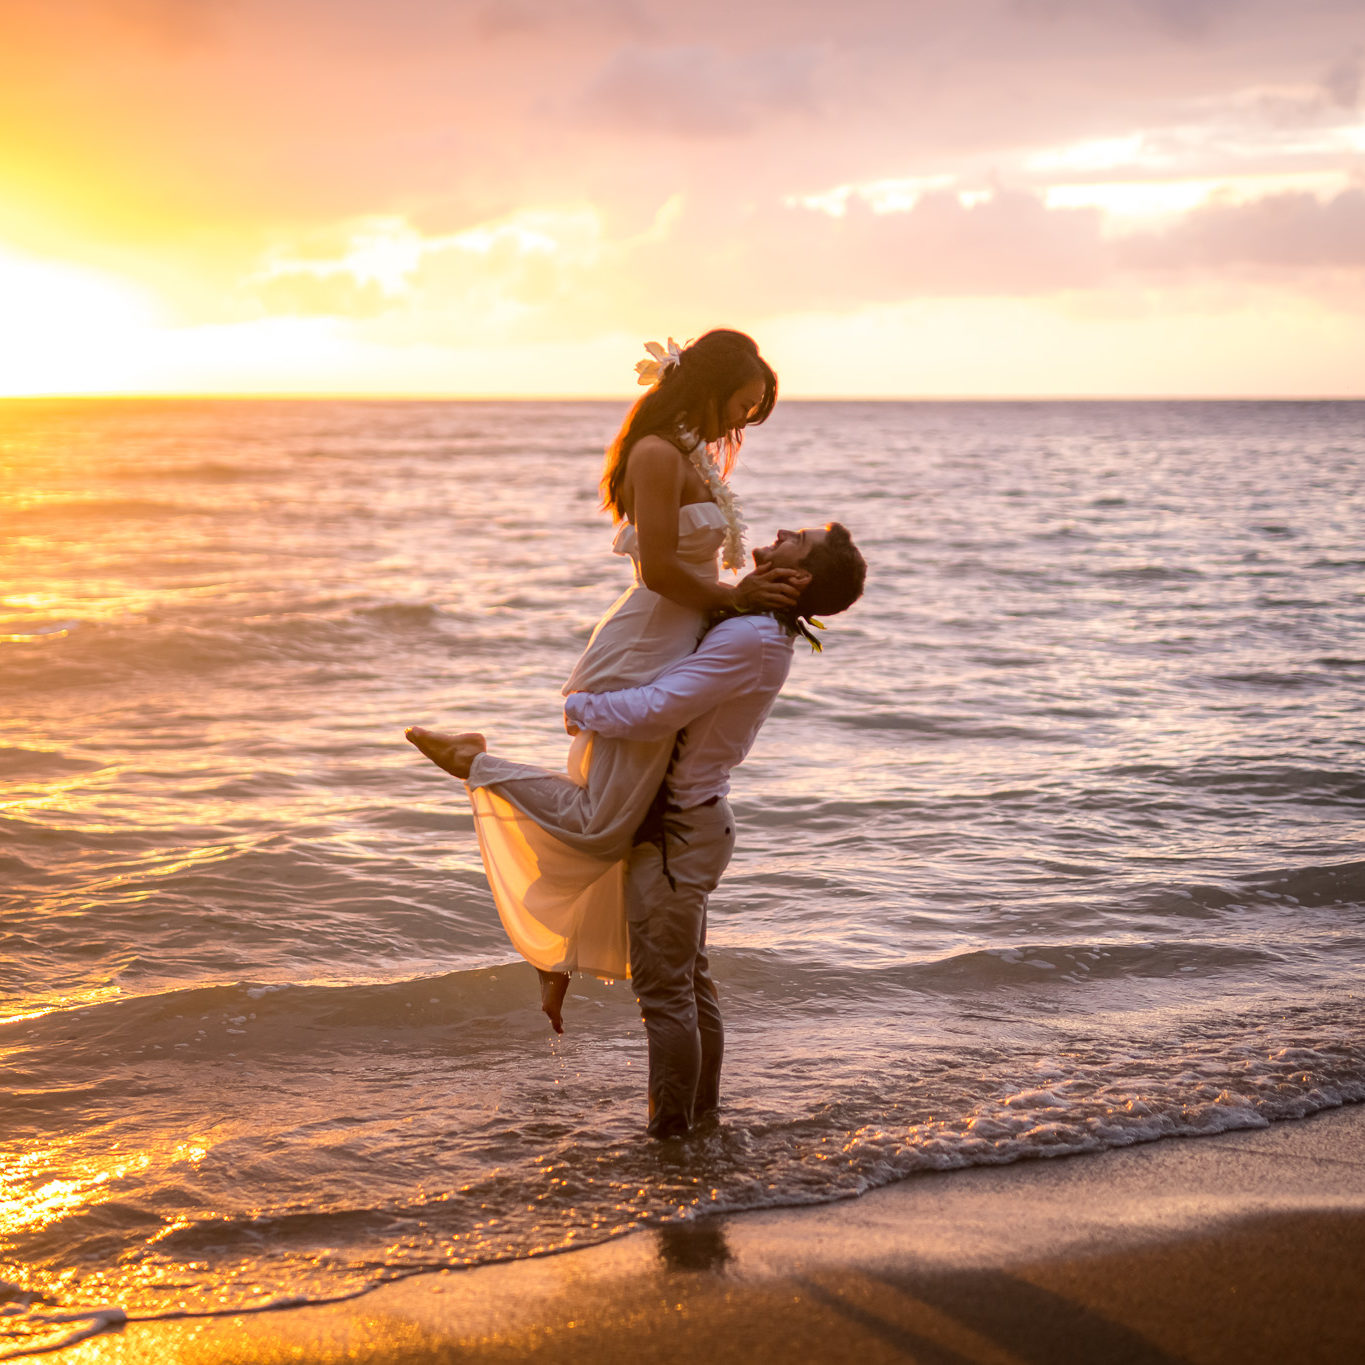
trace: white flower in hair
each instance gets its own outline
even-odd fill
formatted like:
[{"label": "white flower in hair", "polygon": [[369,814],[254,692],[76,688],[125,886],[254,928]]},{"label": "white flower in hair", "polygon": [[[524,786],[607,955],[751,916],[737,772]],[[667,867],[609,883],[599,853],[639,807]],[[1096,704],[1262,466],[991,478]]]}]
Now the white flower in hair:
[{"label": "white flower in hair", "polygon": [[638,377],[637,381],[640,386],[651,386],[660,383],[668,371],[681,362],[682,351],[673,338],[669,336],[666,347],[653,341],[644,343],[646,350],[652,358],[637,362],[635,369]]}]

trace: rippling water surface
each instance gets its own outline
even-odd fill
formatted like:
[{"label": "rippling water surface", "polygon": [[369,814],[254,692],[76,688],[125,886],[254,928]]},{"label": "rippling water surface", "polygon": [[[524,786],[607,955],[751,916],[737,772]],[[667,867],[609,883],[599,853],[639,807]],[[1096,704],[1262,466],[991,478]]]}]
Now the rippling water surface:
[{"label": "rippling water surface", "polygon": [[558,765],[564,753],[557,689],[598,615],[627,582],[595,493],[601,449],[622,414],[613,404],[179,403],[0,404],[0,1055],[6,1082],[0,1122],[0,1340],[56,1331],[44,1318],[99,1303],[142,1314],[341,1294],[411,1270],[531,1254],[702,1211],[833,1199],[915,1172],[1255,1125],[1365,1098],[1365,870],[1360,837],[1365,798],[1365,404],[796,404],[750,435],[735,482],[756,535],[839,516],[863,544],[872,570],[865,600],[832,625],[823,657],[802,657],[735,789],[740,849],[712,909],[713,954],[729,1027],[725,1120],[688,1144],[643,1143],[644,1037],[626,985],[576,981],[564,1040],[547,1035],[529,969],[507,949],[485,887],[462,791],[402,742],[406,723],[482,728],[509,755]]}]

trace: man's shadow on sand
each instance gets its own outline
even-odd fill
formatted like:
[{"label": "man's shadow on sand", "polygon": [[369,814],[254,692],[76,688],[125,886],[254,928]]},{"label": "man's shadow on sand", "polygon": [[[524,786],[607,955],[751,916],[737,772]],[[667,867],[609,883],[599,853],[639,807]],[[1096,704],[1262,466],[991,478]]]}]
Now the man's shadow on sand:
[{"label": "man's shadow on sand", "polygon": [[[1176,1360],[1139,1333],[1067,1297],[1002,1271],[986,1268],[943,1273],[865,1269],[860,1273],[997,1345],[1018,1360],[1037,1365],[1055,1365],[1059,1362],[1102,1362],[1106,1365],[1172,1365]],[[864,1329],[901,1350],[920,1365],[973,1365],[979,1357],[967,1356],[847,1297],[804,1275],[797,1280],[806,1292]]]},{"label": "man's shadow on sand", "polygon": [[733,1258],[726,1239],[723,1223],[717,1222],[663,1224],[657,1230],[659,1259],[669,1271],[723,1273],[726,1266]]},{"label": "man's shadow on sand", "polygon": [[[880,1311],[809,1274],[795,1277],[802,1291],[830,1310],[924,1365],[971,1365],[975,1359],[915,1330],[911,1323],[927,1309],[1001,1348],[1016,1359],[1041,1365],[1065,1361],[1103,1362],[1107,1365],[1171,1365],[1173,1358],[1137,1332],[1065,1296],[999,1270],[989,1268],[944,1272],[859,1268],[858,1276],[892,1290],[908,1312]],[[668,1272],[723,1274],[734,1259],[722,1221],[665,1224],[656,1229],[658,1258]]]}]

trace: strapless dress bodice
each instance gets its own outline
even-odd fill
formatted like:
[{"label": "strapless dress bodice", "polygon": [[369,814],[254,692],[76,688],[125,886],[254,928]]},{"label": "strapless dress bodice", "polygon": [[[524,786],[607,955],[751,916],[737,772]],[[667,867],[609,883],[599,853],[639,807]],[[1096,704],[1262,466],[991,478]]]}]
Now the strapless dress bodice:
[{"label": "strapless dress bodice", "polygon": [[[715,502],[706,501],[682,505],[679,510],[678,557],[691,565],[711,567],[724,541],[727,525],[724,513]],[[639,562],[638,534],[633,523],[626,521],[620,525],[613,543],[614,554],[631,558],[638,568]]]},{"label": "strapless dress bodice", "polygon": [[[679,604],[650,590],[643,582],[636,528],[628,521],[619,527],[613,545],[614,553],[631,558],[635,581],[600,621],[564,687],[565,693],[577,691],[603,692],[650,682],[671,664],[693,652],[706,624],[701,610]],[[717,554],[725,538],[727,524],[721,508],[711,501],[683,505],[679,510],[678,560],[699,580],[718,581]]]}]

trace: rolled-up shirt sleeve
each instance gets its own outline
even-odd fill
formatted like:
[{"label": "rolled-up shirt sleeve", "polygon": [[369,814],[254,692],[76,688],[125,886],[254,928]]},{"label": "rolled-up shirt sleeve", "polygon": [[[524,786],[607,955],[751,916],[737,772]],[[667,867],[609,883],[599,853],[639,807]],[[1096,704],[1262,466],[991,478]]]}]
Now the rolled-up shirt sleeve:
[{"label": "rolled-up shirt sleeve", "polygon": [[606,693],[574,692],[565,701],[565,715],[576,727],[613,738],[660,739],[675,733],[731,696],[752,686],[762,664],[762,641],[754,632],[742,628],[742,619],[735,618],[736,630],[728,620],[715,627],[704,639],[696,652],[669,668],[654,681],[643,686]]}]

